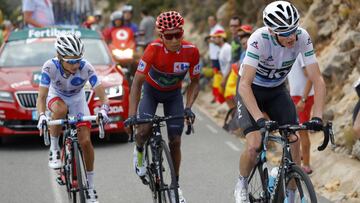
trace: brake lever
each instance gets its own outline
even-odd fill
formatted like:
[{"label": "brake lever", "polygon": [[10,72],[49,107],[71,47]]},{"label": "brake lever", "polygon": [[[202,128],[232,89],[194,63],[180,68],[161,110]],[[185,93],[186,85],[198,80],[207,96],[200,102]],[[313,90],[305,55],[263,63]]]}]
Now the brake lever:
[{"label": "brake lever", "polygon": [[129,140],[129,142],[134,142],[134,129],[133,125],[130,125],[131,134]]},{"label": "brake lever", "polygon": [[49,137],[48,128],[47,121],[43,120],[42,123],[42,133],[41,133],[43,137],[45,146],[49,146],[50,145],[50,141]]},{"label": "brake lever", "polygon": [[103,119],[103,115],[100,113],[98,113],[98,117],[99,131],[99,138],[102,139],[105,137],[105,132]]},{"label": "brake lever", "polygon": [[322,151],[327,147],[329,140],[330,135],[329,132],[330,134],[329,127],[332,125],[326,124],[327,125],[323,127],[324,139],[323,143],[317,148],[319,151]]}]

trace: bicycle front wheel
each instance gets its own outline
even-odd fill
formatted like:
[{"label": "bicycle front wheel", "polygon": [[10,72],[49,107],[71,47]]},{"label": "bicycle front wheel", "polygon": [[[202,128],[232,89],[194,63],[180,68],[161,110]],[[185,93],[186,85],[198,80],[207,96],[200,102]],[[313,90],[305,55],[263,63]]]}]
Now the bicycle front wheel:
[{"label": "bicycle front wheel", "polygon": [[251,171],[248,181],[248,185],[249,199],[251,203],[260,202],[264,203],[268,202],[267,193],[267,185],[268,175],[267,168],[263,169],[264,164],[257,164],[255,168]]},{"label": "bicycle front wheel", "polygon": [[165,141],[162,141],[160,151],[161,151],[160,156],[160,161],[161,159],[159,171],[160,179],[160,185],[158,193],[159,195],[159,203],[179,203],[178,184],[176,178],[173,162],[170,153],[169,149]]},{"label": "bicycle front wheel", "polygon": [[286,175],[285,179],[286,185],[286,193],[285,199],[286,197],[287,202],[302,203],[317,203],[317,199],[315,191],[312,183],[309,177],[299,166],[295,165],[293,165],[290,170]]},{"label": "bicycle front wheel", "polygon": [[76,173],[77,177],[78,189],[79,199],[81,203],[85,203],[86,202],[86,198],[87,184],[86,168],[85,167],[83,158],[82,153],[79,147],[78,143],[74,143],[74,151],[76,166]]}]

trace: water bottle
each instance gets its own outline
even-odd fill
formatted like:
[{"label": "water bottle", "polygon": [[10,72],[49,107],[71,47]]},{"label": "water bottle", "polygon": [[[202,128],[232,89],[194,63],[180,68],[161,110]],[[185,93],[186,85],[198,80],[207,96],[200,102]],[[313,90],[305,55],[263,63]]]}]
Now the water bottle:
[{"label": "water bottle", "polygon": [[274,169],[273,167],[270,173],[268,185],[268,189],[270,193],[273,192],[275,184],[275,183],[278,173],[279,168],[278,167],[274,167]]}]

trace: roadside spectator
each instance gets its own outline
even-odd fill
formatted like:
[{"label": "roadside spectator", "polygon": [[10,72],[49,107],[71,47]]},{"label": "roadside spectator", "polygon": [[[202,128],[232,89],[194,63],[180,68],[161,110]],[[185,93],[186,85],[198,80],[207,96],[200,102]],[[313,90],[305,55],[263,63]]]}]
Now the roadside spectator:
[{"label": "roadside spectator", "polygon": [[235,16],[230,19],[230,21],[229,26],[232,37],[231,46],[231,51],[232,58],[231,63],[236,63],[239,61],[241,52],[241,48],[240,39],[238,33],[241,23],[240,17],[239,16]]},{"label": "roadside spectator", "polygon": [[51,0],[23,0],[22,8],[24,17],[24,21],[27,26],[31,28],[36,27],[40,27],[38,28],[49,26],[51,26],[55,24],[55,22],[52,3]]},{"label": "roadside spectator", "polygon": [[[231,69],[231,48],[230,44],[226,42],[226,38],[227,38],[226,34],[224,30],[217,30],[210,36],[213,38],[213,42],[218,46],[220,47],[219,54],[218,58],[220,66],[220,73],[218,77],[219,77],[220,85],[219,90],[218,90],[221,97],[225,100],[225,99],[223,95],[226,83],[227,80]],[[231,101],[226,100],[227,105],[231,108]]]},{"label": "roadside spectator", "polygon": [[[213,69],[214,73],[213,80],[213,94],[214,98],[212,102],[212,103],[218,101],[216,102],[223,103],[224,101],[224,97],[223,99],[222,93],[218,92],[218,87],[220,86],[221,80],[219,80],[219,76],[220,66],[218,58],[220,47],[213,43],[213,40],[211,36],[209,39],[208,37],[209,47],[209,57],[211,61],[211,65]],[[219,24],[218,24],[215,16],[209,16],[208,19],[208,24],[210,29],[209,36],[210,36],[216,32],[214,31],[220,30],[224,30],[224,28]]]},{"label": "roadside spectator", "polygon": [[[304,63],[301,54],[299,54],[288,76],[288,80],[289,84],[290,94],[295,105],[298,113],[299,122],[302,123],[309,121],[312,107],[314,103],[314,90],[311,81],[307,79],[307,75]],[[299,131],[301,146],[302,164],[302,168],[306,173],[310,174],[313,172],[310,166],[310,145],[311,145],[308,132],[307,130]]]},{"label": "roadside spectator", "polygon": [[133,6],[129,4],[126,4],[122,9],[124,20],[124,26],[131,28],[133,32],[135,35],[135,37],[138,33],[138,27],[133,21],[132,23],[133,13]]},{"label": "roadside spectator", "polygon": [[242,48],[239,60],[240,65],[241,64],[245,56],[247,47],[247,42],[249,38],[253,31],[253,27],[250,25],[242,25],[238,30],[238,35],[240,39],[241,46]]},{"label": "roadside spectator", "polygon": [[155,36],[155,18],[149,14],[148,10],[146,8],[142,8],[141,13],[142,21],[141,19],[139,30],[140,39],[139,40],[140,44],[143,44],[144,48],[145,49],[150,42],[154,40]]},{"label": "roadside spectator", "polygon": [[[359,99],[354,109],[353,114],[353,128],[355,135],[357,139],[360,139],[360,116],[359,112],[360,108],[360,100]],[[355,83],[354,87],[359,97],[360,98],[360,77],[356,83]]]},{"label": "roadside spectator", "polygon": [[91,28],[92,30],[101,31],[104,29],[104,24],[102,20],[103,20],[102,11],[100,10],[95,10],[94,12],[95,22],[92,26]]}]

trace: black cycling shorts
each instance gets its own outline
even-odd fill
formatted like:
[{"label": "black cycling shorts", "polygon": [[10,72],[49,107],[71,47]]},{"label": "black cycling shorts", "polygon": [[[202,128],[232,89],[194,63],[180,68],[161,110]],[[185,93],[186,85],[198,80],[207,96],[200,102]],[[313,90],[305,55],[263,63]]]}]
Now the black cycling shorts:
[{"label": "black cycling shorts", "polygon": [[[279,125],[292,124],[298,124],[298,119],[295,106],[287,89],[284,84],[276,87],[270,88],[263,87],[252,84],[252,89],[257,103],[261,111],[266,113],[272,121],[277,121]],[[243,130],[245,135],[251,132],[259,130],[255,120],[248,111],[240,95],[238,93],[237,98],[237,113],[236,115],[239,120],[239,125]]]},{"label": "black cycling shorts", "polygon": [[[169,91],[160,91],[153,87],[149,84],[146,81],[143,86],[141,98],[138,108],[138,118],[151,118],[155,115],[158,103],[163,103],[164,111],[164,116],[177,115],[183,115],[184,113],[183,97],[181,93],[181,89],[179,88],[175,90]],[[184,119],[171,119],[166,122],[167,126],[168,135],[169,137],[179,135],[181,135],[184,127]]]},{"label": "black cycling shorts", "polygon": [[360,109],[360,100],[359,100],[356,105],[353,112],[353,124],[355,121],[357,116]]}]

